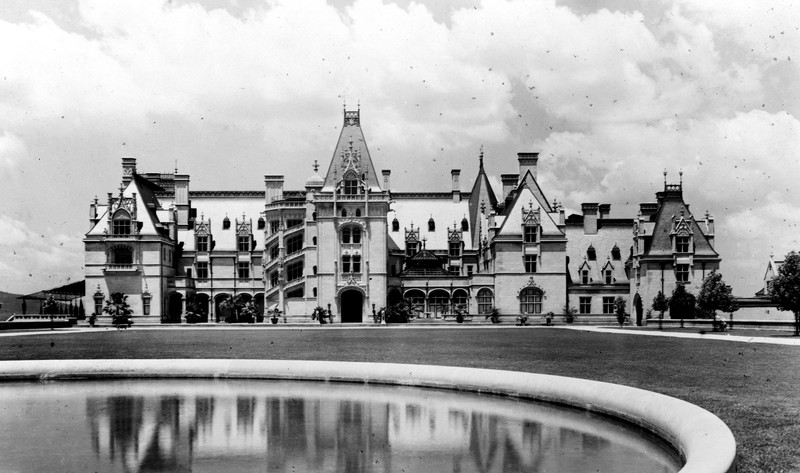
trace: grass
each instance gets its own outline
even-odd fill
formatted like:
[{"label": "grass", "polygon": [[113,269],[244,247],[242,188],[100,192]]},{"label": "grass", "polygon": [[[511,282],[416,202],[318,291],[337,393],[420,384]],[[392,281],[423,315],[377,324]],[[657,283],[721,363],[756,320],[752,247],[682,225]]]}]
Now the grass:
[{"label": "grass", "polygon": [[56,335],[46,332],[36,335],[0,338],[0,359],[183,358],[301,359],[448,365],[535,372],[598,380],[642,388],[680,398],[698,405],[716,414],[731,428],[737,440],[739,451],[739,472],[800,472],[800,348],[796,347],[709,340],[681,339],[547,329],[515,329],[511,328],[459,329],[378,328],[365,330],[263,330],[106,330]]}]

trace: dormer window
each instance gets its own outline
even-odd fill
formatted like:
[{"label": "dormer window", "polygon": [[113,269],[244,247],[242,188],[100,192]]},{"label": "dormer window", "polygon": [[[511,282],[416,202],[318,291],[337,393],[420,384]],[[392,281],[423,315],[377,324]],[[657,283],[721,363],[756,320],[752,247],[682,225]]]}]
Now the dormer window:
[{"label": "dormer window", "polygon": [[613,282],[613,274],[611,269],[608,269],[604,271],[605,284],[612,284]]},{"label": "dormer window", "polygon": [[228,217],[226,216],[223,221],[223,226],[221,227],[225,230],[230,228],[230,221]]},{"label": "dormer window", "polygon": [[435,222],[433,218],[431,217],[428,222],[428,231],[431,232],[435,231]]},{"label": "dormer window", "polygon": [[461,256],[461,242],[450,242],[449,245],[449,256],[455,258],[457,258]]},{"label": "dormer window", "polygon": [[536,243],[538,240],[538,226],[534,225],[526,225],[523,227],[524,231],[524,243]]},{"label": "dormer window", "polygon": [[360,217],[361,215],[361,211],[360,209],[356,209],[355,217],[356,215],[356,217]]},{"label": "dormer window", "polygon": [[580,271],[580,274],[581,284],[589,284],[590,282],[589,272],[588,269],[584,269]]},{"label": "dormer window", "polygon": [[266,223],[263,217],[260,217],[257,222],[257,229],[262,230],[266,227],[265,226]]},{"label": "dormer window", "polygon": [[689,253],[691,244],[691,236],[676,236],[676,253]]},{"label": "dormer window", "polygon": [[419,242],[413,241],[407,241],[406,244],[406,257],[412,257],[418,252]]},{"label": "dormer window", "polygon": [[392,231],[395,232],[399,232],[399,222],[395,217],[392,222]]},{"label": "dormer window", "polygon": [[596,259],[596,251],[595,249],[591,244],[587,250],[587,256],[588,260],[593,261],[597,260]]},{"label": "dormer window", "polygon": [[112,235],[118,236],[129,235],[131,234],[131,218],[129,213],[123,210],[118,210],[114,215],[112,221]]},{"label": "dormer window", "polygon": [[209,237],[205,235],[201,235],[196,237],[196,251],[201,252],[207,252],[209,247]]},{"label": "dormer window", "polygon": [[343,190],[345,195],[355,195],[359,194],[359,188],[358,177],[356,173],[351,171],[344,175],[343,184]]},{"label": "dormer window", "polygon": [[621,253],[619,248],[615,245],[612,249],[611,253],[612,257],[613,260],[617,261],[621,260]]},{"label": "dormer window", "polygon": [[344,207],[341,212],[341,216],[343,217],[347,217],[348,214],[346,209]]},{"label": "dormer window", "polygon": [[461,222],[461,231],[463,231],[465,232],[469,230],[469,224],[466,218],[463,218]]},{"label": "dormer window", "polygon": [[251,239],[249,235],[240,235],[237,239],[237,250],[240,252],[246,252],[250,251],[250,247]]}]

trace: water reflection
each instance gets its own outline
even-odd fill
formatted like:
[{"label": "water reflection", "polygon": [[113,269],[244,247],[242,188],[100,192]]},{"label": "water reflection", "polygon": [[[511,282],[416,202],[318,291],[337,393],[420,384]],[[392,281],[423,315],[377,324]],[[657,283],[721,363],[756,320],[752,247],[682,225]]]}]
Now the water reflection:
[{"label": "water reflection", "polygon": [[[289,382],[243,381],[122,381],[116,382],[0,385],[0,395],[7,400],[0,414],[0,461],[10,470],[29,471],[212,472],[233,471],[301,472],[310,471],[353,472],[431,472],[596,471],[677,472],[676,460],[663,446],[629,427],[583,412],[497,398],[418,389]],[[25,443],[27,437],[37,439],[36,443]],[[42,450],[42,444],[59,446]]]}]

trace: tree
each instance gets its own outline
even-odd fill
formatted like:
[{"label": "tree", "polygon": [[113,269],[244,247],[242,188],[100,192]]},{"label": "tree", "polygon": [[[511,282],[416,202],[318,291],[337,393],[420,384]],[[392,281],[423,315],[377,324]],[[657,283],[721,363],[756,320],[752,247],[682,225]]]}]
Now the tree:
[{"label": "tree", "polygon": [[721,311],[729,313],[733,313],[739,309],[738,303],[732,295],[731,287],[725,284],[720,273],[714,270],[704,278],[697,300],[697,303],[700,313],[709,318],[716,319],[716,311]]},{"label": "tree", "polygon": [[659,312],[659,330],[662,330],[663,319],[664,317],[664,312],[669,309],[669,299],[664,296],[663,292],[659,291],[657,295],[654,299],[652,305],[652,309]]},{"label": "tree", "polygon": [[779,310],[784,310],[793,312],[795,321],[795,336],[800,336],[800,255],[796,252],[792,251],[785,256],[784,261],[778,272],[778,276],[773,279],[771,290],[771,298],[773,302],[777,303]]},{"label": "tree", "polygon": [[626,301],[619,295],[614,301],[614,308],[617,319],[621,328],[624,323],[626,316]]},{"label": "tree", "polygon": [[119,326],[130,324],[130,316],[133,312],[127,302],[127,298],[128,296],[120,292],[112,292],[109,297],[109,299],[105,301],[103,312],[111,316],[112,318],[112,324]]},{"label": "tree", "polygon": [[53,316],[59,312],[59,305],[57,301],[56,302],[51,294],[48,297],[42,305],[42,313],[50,315],[51,330],[54,330],[54,320]]},{"label": "tree", "polygon": [[674,290],[670,299],[670,314],[671,318],[679,318],[681,321],[681,327],[683,327],[683,319],[688,318],[694,318],[694,311],[696,299],[694,295],[686,291],[684,285],[678,284]]}]

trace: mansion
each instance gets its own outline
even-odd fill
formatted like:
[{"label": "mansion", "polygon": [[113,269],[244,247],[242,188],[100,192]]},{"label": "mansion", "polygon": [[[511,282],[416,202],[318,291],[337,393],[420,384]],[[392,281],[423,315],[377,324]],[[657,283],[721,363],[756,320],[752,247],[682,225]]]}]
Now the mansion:
[{"label": "mansion", "polygon": [[189,302],[209,322],[224,320],[222,302],[232,297],[253,302],[259,312],[280,309],[282,322],[311,322],[310,315],[317,306],[330,309],[336,322],[369,322],[374,311],[406,299],[412,301],[419,318],[441,318],[463,308],[478,321],[497,307],[502,319],[513,320],[519,315],[562,314],[566,305],[585,318],[612,314],[617,296],[628,301],[628,310],[639,325],[659,290],[669,296],[678,283],[697,293],[705,274],[719,268],[720,257],[714,248],[714,220],[708,213],[696,219],[683,199],[682,184],[666,184],[654,201],[640,204],[636,217],[611,217],[609,204],[583,203],[581,215],[565,215],[565,208],[547,199],[537,180],[538,153],[519,153],[516,173],[501,174],[502,195],[495,195],[486,173],[481,152],[477,172],[465,191],[458,168],[451,171],[451,186],[438,192],[402,192],[391,188],[391,170],[377,171],[363,135],[359,111],[345,111],[342,130],[326,172],[309,177],[303,189],[284,189],[283,175],[265,175],[262,191],[191,191],[189,174],[139,173],[134,158],[122,158],[122,185],[102,201],[96,199],[90,206],[90,228],[85,237],[85,305],[101,315],[103,301],[114,291],[126,294],[136,320],[179,324],[184,320]]}]

